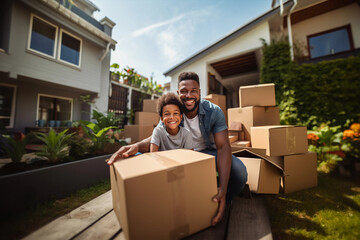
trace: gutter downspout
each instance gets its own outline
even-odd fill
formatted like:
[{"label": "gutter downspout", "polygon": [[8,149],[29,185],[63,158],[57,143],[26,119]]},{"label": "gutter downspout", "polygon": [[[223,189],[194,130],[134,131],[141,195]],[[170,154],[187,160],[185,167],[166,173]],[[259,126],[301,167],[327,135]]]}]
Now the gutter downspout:
[{"label": "gutter downspout", "polygon": [[[290,48],[290,52],[291,60],[294,60],[293,42],[292,34],[291,21],[291,15],[297,4],[298,3],[297,0],[293,0],[294,4],[293,5],[289,11],[287,16],[287,20],[288,36]],[[280,12],[281,16],[284,16],[283,1],[284,0],[280,0]]]},{"label": "gutter downspout", "polygon": [[294,3],[290,10],[288,15],[287,18],[288,33],[289,39],[290,50],[291,60],[294,60],[293,42],[292,32],[291,21],[291,14],[292,12],[295,8],[298,2],[296,1],[298,0],[294,0]]},{"label": "gutter downspout", "polygon": [[106,49],[104,53],[100,58],[99,60],[100,62],[103,61],[103,60],[109,51],[111,43],[110,41],[107,45]]}]

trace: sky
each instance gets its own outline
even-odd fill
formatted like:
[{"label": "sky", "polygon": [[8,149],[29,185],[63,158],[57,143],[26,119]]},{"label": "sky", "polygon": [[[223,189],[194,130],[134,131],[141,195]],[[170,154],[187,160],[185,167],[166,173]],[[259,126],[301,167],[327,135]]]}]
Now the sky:
[{"label": "sky", "polygon": [[250,1],[242,0],[123,0],[91,0],[101,11],[94,13],[94,17],[99,20],[106,16],[117,24],[113,28],[112,38],[117,41],[116,50],[111,52],[111,63],[118,63],[121,69],[128,67],[134,68],[140,74],[147,77],[153,76],[157,83],[163,84],[170,81],[170,78],[166,78],[163,73],[247,23],[269,10],[271,6],[271,0],[254,0]]}]

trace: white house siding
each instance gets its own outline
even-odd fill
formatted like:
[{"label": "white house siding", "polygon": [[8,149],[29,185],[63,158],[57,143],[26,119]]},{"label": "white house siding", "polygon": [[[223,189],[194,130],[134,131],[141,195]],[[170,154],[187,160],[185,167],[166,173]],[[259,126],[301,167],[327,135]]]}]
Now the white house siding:
[{"label": "white house siding", "polygon": [[[292,25],[293,39],[296,41],[300,42],[303,46],[307,47],[307,36],[328,30],[343,26],[350,24],[355,48],[360,48],[360,7],[357,2],[324,14],[302,21],[296,24]],[[307,57],[308,53],[306,48],[304,53]]]},{"label": "white house siding", "polygon": [[[191,71],[196,72],[199,76],[200,80],[201,92],[202,96],[207,96],[207,75],[209,71],[215,74],[215,72],[209,64],[215,62],[236,56],[256,50],[262,47],[261,38],[265,39],[266,43],[270,41],[270,35],[268,22],[264,22],[245,33],[240,36],[236,39],[218,49],[202,58],[190,64],[171,75],[171,91],[177,91],[177,78],[180,73],[186,71]],[[221,80],[220,76],[216,74],[217,80]]]}]

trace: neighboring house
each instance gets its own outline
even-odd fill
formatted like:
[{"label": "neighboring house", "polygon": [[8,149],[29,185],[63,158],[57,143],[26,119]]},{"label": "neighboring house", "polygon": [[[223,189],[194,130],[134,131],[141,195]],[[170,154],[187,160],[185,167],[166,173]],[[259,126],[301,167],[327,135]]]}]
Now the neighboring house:
[{"label": "neighboring house", "polygon": [[0,16],[0,125],[5,125],[9,131],[25,131],[27,127],[34,127],[38,120],[59,120],[63,122],[83,119],[90,120],[90,105],[81,101],[86,96],[90,96],[89,100],[93,101],[96,108],[102,112],[107,111],[108,105],[109,83],[110,49],[115,49],[116,41],[111,38],[112,28],[116,24],[106,17],[99,21],[92,18],[92,12],[100,10],[88,0],[10,0],[1,2]]},{"label": "neighboring house", "polygon": [[360,53],[360,1],[356,0],[297,0],[279,1],[273,0],[271,9],[208,47],[202,50],[165,72],[164,76],[171,76],[171,91],[175,92],[177,88],[177,76],[184,71],[193,71],[199,74],[200,80],[201,93],[203,97],[211,93],[227,95],[227,107],[238,107],[238,90],[240,86],[259,83],[262,52],[262,38],[269,44],[271,39],[278,39],[285,36],[289,36],[289,42],[293,47],[291,52],[297,61],[305,61],[311,62],[347,56]]}]

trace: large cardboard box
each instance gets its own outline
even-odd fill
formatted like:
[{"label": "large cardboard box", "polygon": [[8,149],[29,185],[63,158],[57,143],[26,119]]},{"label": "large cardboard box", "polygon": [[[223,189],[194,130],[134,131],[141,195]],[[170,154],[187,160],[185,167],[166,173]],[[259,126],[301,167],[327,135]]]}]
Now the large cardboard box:
[{"label": "large cardboard box", "polygon": [[206,95],[205,99],[217,105],[221,108],[224,113],[226,119],[227,121],[226,102],[226,96],[222,95],[215,94],[211,94],[207,96]]},{"label": "large cardboard box", "polygon": [[228,108],[228,123],[230,126],[231,122],[242,122],[242,129],[244,133],[244,139],[241,140],[251,141],[251,126],[278,125],[280,124],[280,116],[278,107],[252,107],[239,108]]},{"label": "large cardboard box", "polygon": [[239,101],[240,107],[253,106],[274,106],[276,105],[275,96],[275,86],[272,82],[268,84],[262,84],[246,86],[241,86],[239,89]]},{"label": "large cardboard box", "polygon": [[211,155],[184,149],[173,150],[142,154],[128,159],[115,162],[110,169],[113,207],[127,240],[141,239],[180,239],[199,231],[211,225],[211,220],[217,210],[217,203],[212,202],[212,197],[216,195],[217,191],[215,159]]},{"label": "large cardboard box", "polygon": [[305,126],[279,125],[275,126],[263,126],[251,127],[251,139],[252,147],[257,148],[261,148],[266,149],[266,154],[269,156],[280,156],[296,154],[305,153],[309,150],[308,149],[307,130]]},{"label": "large cardboard box", "polygon": [[283,192],[288,193],[297,191],[317,186],[317,154],[314,152],[306,152],[308,153],[294,155],[284,156],[283,159],[284,169]]},{"label": "large cardboard box", "polygon": [[158,99],[154,99],[152,100],[148,99],[144,99],[143,102],[143,112],[152,112],[157,113],[158,111],[157,112],[157,107]]},{"label": "large cardboard box", "polygon": [[136,112],[135,115],[135,124],[138,125],[154,125],[156,126],[159,122],[160,118],[158,113],[150,112]]},{"label": "large cardboard box", "polygon": [[283,175],[283,171],[281,167],[268,159],[268,158],[252,152],[246,149],[244,149],[237,152],[232,153],[236,156],[243,162],[247,169],[248,177],[247,184],[249,184],[250,191],[257,193],[272,194],[278,194],[280,190],[281,179]]},{"label": "large cardboard box", "polygon": [[131,138],[131,141],[132,143],[140,141],[146,138],[151,136],[154,128],[154,125],[125,125],[124,130],[124,137],[127,138]]}]

